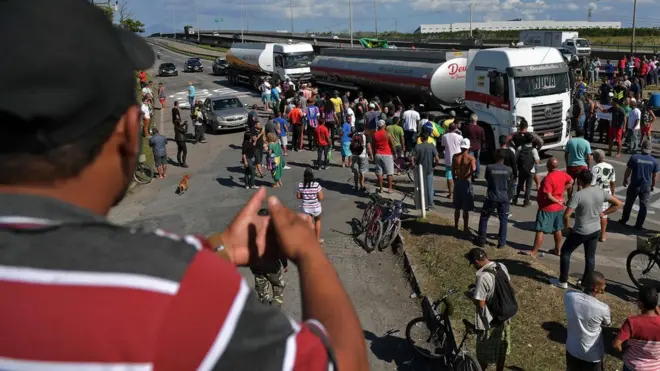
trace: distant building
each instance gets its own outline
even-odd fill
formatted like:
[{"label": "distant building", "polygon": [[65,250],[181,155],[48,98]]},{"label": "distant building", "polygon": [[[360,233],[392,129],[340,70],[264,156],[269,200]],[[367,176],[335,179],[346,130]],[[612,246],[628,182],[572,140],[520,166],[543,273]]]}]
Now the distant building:
[{"label": "distant building", "polygon": [[[590,28],[603,28],[616,29],[621,28],[621,22],[599,22],[577,21],[556,21],[550,20],[524,21],[512,20],[510,21],[472,22],[471,26],[472,30],[478,29],[484,31],[498,31],[547,29],[570,30]],[[415,34],[425,34],[466,31],[470,31],[470,23],[464,21],[463,23],[441,24],[423,24],[414,31]]]}]

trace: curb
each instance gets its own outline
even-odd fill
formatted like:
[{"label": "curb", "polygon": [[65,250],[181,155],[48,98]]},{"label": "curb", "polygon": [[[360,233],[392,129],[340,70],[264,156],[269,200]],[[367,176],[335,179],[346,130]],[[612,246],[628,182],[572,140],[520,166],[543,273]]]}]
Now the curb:
[{"label": "curb", "polygon": [[414,294],[418,297],[422,295],[422,293],[415,269],[408,256],[406,252],[404,240],[403,236],[400,233],[393,243],[393,245],[397,251],[396,254],[402,256],[403,260],[403,266],[406,277],[410,284],[413,290]]}]

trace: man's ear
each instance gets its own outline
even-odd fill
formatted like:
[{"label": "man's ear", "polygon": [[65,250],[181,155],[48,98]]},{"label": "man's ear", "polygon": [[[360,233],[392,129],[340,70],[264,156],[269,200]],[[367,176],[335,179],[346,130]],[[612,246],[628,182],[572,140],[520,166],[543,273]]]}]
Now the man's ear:
[{"label": "man's ear", "polygon": [[115,133],[122,141],[122,146],[121,150],[124,157],[132,158],[136,158],[140,152],[141,148],[141,111],[136,105],[129,107],[119,121]]}]

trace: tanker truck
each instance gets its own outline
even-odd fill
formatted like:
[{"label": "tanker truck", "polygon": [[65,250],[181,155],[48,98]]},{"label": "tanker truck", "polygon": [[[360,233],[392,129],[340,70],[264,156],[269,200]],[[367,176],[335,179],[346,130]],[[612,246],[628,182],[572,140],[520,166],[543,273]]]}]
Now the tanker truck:
[{"label": "tanker truck", "polygon": [[313,61],[311,69],[317,84],[338,88],[359,89],[378,95],[389,93],[399,96],[405,104],[424,104],[425,109],[446,112],[450,109],[456,110],[464,120],[473,113],[479,117],[479,125],[484,128],[487,137],[482,153],[489,158],[497,147],[497,140],[500,135],[510,136],[524,119],[529,125],[529,130],[537,133],[544,141],[543,150],[564,146],[568,139],[567,117],[570,106],[570,89],[568,77],[568,67],[559,51],[549,47],[512,47],[507,48],[478,49],[462,52],[450,51],[354,49],[326,49]]},{"label": "tanker truck", "polygon": [[246,84],[258,90],[262,80],[267,77],[283,81],[288,77],[297,85],[312,78],[310,66],[314,57],[314,52],[311,44],[303,43],[290,44],[268,43],[233,43],[226,55],[228,65],[226,72],[228,81],[233,84]]}]

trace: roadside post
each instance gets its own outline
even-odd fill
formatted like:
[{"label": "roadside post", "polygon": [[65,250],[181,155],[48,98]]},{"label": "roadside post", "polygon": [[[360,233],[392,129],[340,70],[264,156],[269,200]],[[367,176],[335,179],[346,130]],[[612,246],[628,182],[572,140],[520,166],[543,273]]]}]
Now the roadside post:
[{"label": "roadside post", "polygon": [[414,199],[416,208],[421,210],[421,217],[426,218],[425,192],[424,185],[424,179],[423,170],[421,165],[416,165],[414,173],[414,188],[415,192]]}]

